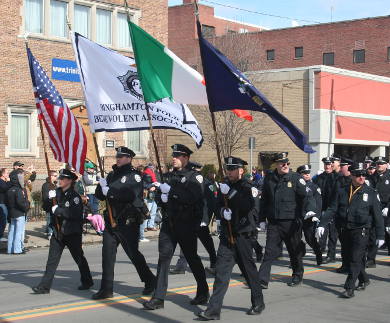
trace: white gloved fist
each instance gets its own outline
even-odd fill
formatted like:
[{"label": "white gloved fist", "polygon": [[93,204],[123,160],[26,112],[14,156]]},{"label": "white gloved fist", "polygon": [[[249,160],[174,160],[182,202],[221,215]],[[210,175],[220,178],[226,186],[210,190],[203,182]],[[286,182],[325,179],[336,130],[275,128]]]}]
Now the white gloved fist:
[{"label": "white gloved fist", "polygon": [[312,216],[312,222],[319,222],[320,221],[319,218],[318,218],[314,216],[313,218]]},{"label": "white gloved fist", "polygon": [[168,201],[168,195],[166,193],[162,193],[164,194],[161,194],[161,200],[163,203],[167,203]]},{"label": "white gloved fist", "polygon": [[385,240],[383,240],[377,239],[376,242],[376,246],[379,248],[381,248],[385,242]]},{"label": "white gloved fist", "polygon": [[390,227],[386,227],[385,229],[388,234],[390,234]]},{"label": "white gloved fist", "polygon": [[52,205],[52,213],[54,214],[56,209],[58,208],[58,205],[54,205],[53,207]]},{"label": "white gloved fist", "polygon": [[107,195],[109,188],[108,186],[102,186],[102,192],[104,196],[108,196]]},{"label": "white gloved fist", "polygon": [[316,213],[312,211],[308,211],[310,212],[307,212],[304,218],[304,220],[310,219],[309,218],[314,216],[315,214],[316,216]]},{"label": "white gloved fist", "polygon": [[265,231],[266,229],[266,222],[260,222],[259,226],[262,231]]},{"label": "white gloved fist", "polygon": [[225,195],[229,193],[230,189],[230,188],[227,184],[223,183],[220,183],[220,189],[221,193]]},{"label": "white gloved fist", "polygon": [[56,191],[54,190],[50,190],[48,193],[49,200],[50,199],[52,199],[56,197]]},{"label": "white gloved fist", "polygon": [[388,215],[388,208],[384,208],[382,211],[382,215],[385,217],[389,216]]},{"label": "white gloved fist", "polygon": [[232,212],[231,209],[224,209],[223,211],[223,215],[225,220],[230,221],[231,219]]},{"label": "white gloved fist", "polygon": [[316,230],[315,235],[318,241],[322,236],[323,236],[325,229],[324,227],[318,227]]},{"label": "white gloved fist", "polygon": [[200,227],[205,227],[208,225],[204,222],[201,222]]},{"label": "white gloved fist", "polygon": [[159,186],[162,193],[165,194],[169,193],[169,192],[171,188],[171,186],[169,185],[170,184],[164,183]]},{"label": "white gloved fist", "polygon": [[107,182],[106,178],[100,178],[99,181],[99,183],[102,188],[107,186]]}]

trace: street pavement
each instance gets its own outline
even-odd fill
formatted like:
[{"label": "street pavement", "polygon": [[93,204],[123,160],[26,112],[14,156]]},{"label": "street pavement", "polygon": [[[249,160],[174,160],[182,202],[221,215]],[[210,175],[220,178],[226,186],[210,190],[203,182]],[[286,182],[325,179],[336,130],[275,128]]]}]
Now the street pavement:
[{"label": "street pavement", "polygon": [[[142,309],[142,302],[146,299],[140,296],[143,286],[135,270],[121,248],[118,249],[117,260],[115,271],[115,293],[112,299],[101,301],[91,301],[91,294],[100,287],[101,269],[101,244],[93,244],[83,246],[96,284],[91,291],[78,291],[79,274],[69,252],[65,250],[49,295],[33,295],[30,287],[38,284],[46,263],[48,248],[37,248],[24,255],[12,255],[0,254],[0,322],[18,321],[23,322],[84,322],[166,322],[170,323],[183,322],[191,322],[197,320],[194,314],[205,306],[192,306],[188,303],[195,293],[195,282],[191,273],[169,277],[169,291],[164,308],[156,311],[146,311]],[[365,292],[357,292],[354,299],[343,299],[339,298],[346,275],[334,273],[339,264],[325,265],[320,267],[314,266],[315,257],[311,253],[305,257],[305,272],[303,286],[291,288],[286,285],[290,274],[289,263],[285,250],[283,259],[276,261],[272,269],[273,279],[264,294],[266,308],[260,316],[249,317],[244,313],[250,306],[250,292],[242,283],[237,265],[235,266],[230,286],[224,301],[221,318],[225,322],[300,322],[389,322],[390,304],[390,257],[380,250],[377,268],[368,269],[371,283]],[[140,247],[152,269],[155,273],[158,258],[157,247],[157,239],[146,243],[142,243]],[[208,265],[207,254],[201,245],[199,252],[205,265]],[[209,276],[208,281],[212,289],[213,278]],[[260,233],[260,239],[263,245],[265,235]],[[178,259],[175,255],[172,264]]]}]

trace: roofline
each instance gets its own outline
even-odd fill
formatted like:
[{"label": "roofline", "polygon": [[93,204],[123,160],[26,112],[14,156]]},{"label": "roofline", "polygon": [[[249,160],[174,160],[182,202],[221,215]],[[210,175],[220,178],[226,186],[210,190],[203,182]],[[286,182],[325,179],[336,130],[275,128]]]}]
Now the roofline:
[{"label": "roofline", "polygon": [[[268,28],[259,25],[248,23],[244,23],[237,20],[227,18],[219,16],[214,15],[214,19],[215,18],[232,22],[239,24],[243,26],[247,26],[261,29],[262,30],[268,30]],[[251,32],[255,32],[257,31],[253,31]]]}]

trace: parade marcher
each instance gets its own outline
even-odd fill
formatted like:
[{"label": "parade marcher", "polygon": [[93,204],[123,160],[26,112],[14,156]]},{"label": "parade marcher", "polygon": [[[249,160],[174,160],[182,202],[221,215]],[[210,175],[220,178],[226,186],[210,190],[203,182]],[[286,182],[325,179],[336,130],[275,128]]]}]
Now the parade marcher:
[{"label": "parade marcher", "polygon": [[48,258],[45,273],[37,287],[32,287],[35,294],[45,294],[49,293],[55,273],[61,258],[62,252],[67,246],[71,254],[79,269],[81,276],[81,285],[77,288],[80,290],[86,290],[93,286],[93,282],[89,267],[82,248],[82,237],[83,207],[81,197],[74,189],[74,184],[77,176],[68,170],[64,169],[59,172],[59,188],[48,191],[47,195],[45,198],[45,204],[52,205],[51,212],[52,219],[51,224],[53,227],[53,235],[50,240],[50,244]]},{"label": "parade marcher", "polygon": [[58,175],[57,171],[52,170],[50,171],[49,172],[49,176],[46,180],[41,189],[42,201],[42,208],[46,213],[46,232],[48,240],[50,240],[52,236],[53,232],[53,227],[51,223],[51,207],[52,207],[51,203],[46,203],[46,198],[47,200],[49,192],[51,189],[51,187],[56,185],[57,183],[57,179]]},{"label": "parade marcher", "polygon": [[[142,224],[145,218],[145,206],[143,198],[143,183],[141,175],[131,164],[135,154],[132,150],[123,146],[116,148],[116,164],[112,167],[113,171],[108,174],[107,178],[101,178],[95,192],[96,197],[100,200],[106,200],[109,208],[104,212],[105,224],[105,229],[103,235],[102,260],[102,267],[103,271],[102,275],[101,286],[98,292],[93,295],[93,299],[101,299],[113,297],[113,289],[114,269],[116,258],[117,248],[120,243],[126,254],[134,265],[141,280],[145,285],[143,295],[151,294],[155,288],[156,279],[147,264],[143,255],[139,250],[139,242],[140,224]],[[110,209],[113,212],[111,218]]]},{"label": "parade marcher", "polygon": [[167,174],[167,182],[160,185],[161,196],[160,198],[163,211],[163,220],[159,236],[159,258],[157,270],[157,286],[155,291],[151,300],[143,304],[144,308],[148,310],[155,310],[164,307],[164,301],[168,286],[168,276],[170,263],[175,251],[177,244],[180,246],[195,278],[197,283],[197,291],[196,296],[191,302],[192,305],[198,305],[207,303],[209,296],[209,290],[203,265],[197,251],[197,232],[205,212],[207,212],[204,201],[203,176],[198,172],[193,169],[189,163],[190,156],[192,152],[189,148],[181,144],[176,144],[171,147],[173,151],[172,156],[173,171]]},{"label": "parade marcher", "polygon": [[[302,165],[297,168],[297,173],[300,174],[305,181],[307,186],[308,194],[312,194],[315,202],[315,211],[306,210],[308,215],[305,215],[302,228],[305,238],[306,243],[312,248],[316,256],[317,265],[321,265],[323,260],[322,257],[321,247],[320,247],[319,243],[315,237],[315,230],[319,221],[322,209],[322,199],[321,190],[316,184],[312,182],[310,174],[311,170],[311,165]],[[309,203],[305,203],[305,206],[310,204]]]},{"label": "parade marcher", "polygon": [[317,229],[316,234],[319,238],[323,233],[325,224],[334,219],[340,233],[340,240],[343,245],[346,265],[348,269],[348,276],[345,282],[343,296],[347,298],[353,297],[356,286],[356,280],[359,280],[357,290],[364,290],[369,283],[369,279],[365,271],[365,256],[369,235],[369,229],[374,226],[376,228],[377,240],[377,246],[380,247],[384,242],[384,227],[380,203],[377,192],[369,186],[365,184],[366,172],[362,163],[356,163],[349,167],[351,174],[351,184],[344,186],[338,186],[333,199],[328,209],[321,218],[319,227]]},{"label": "parade marcher", "polygon": [[259,270],[259,276],[262,287],[266,289],[270,280],[270,275],[272,262],[280,255],[280,246],[282,241],[285,243],[290,257],[293,272],[291,282],[288,283],[289,286],[296,286],[301,284],[304,270],[302,259],[304,252],[301,239],[302,235],[302,212],[306,196],[308,205],[305,210],[314,210],[315,205],[311,196],[307,197],[306,187],[306,182],[296,173],[291,171],[289,165],[288,153],[280,153],[275,156],[276,169],[265,177],[262,194],[260,210],[260,228],[266,228],[266,220],[268,221],[267,234],[264,258]]},{"label": "parade marcher", "polygon": [[256,215],[259,211],[259,207],[258,190],[252,186],[249,182],[243,179],[244,167],[248,163],[241,159],[232,156],[225,158],[225,163],[228,182],[220,184],[220,192],[218,209],[221,213],[221,220],[222,230],[220,236],[220,242],[217,254],[216,273],[216,277],[213,288],[213,293],[210,299],[206,310],[197,314],[200,319],[205,321],[212,320],[219,320],[223,301],[229,285],[233,267],[237,263],[242,271],[251,291],[251,298],[252,306],[247,312],[248,315],[256,315],[261,314],[265,307],[261,288],[258,276],[257,268],[252,256],[252,245],[251,238],[257,232],[256,223]]}]

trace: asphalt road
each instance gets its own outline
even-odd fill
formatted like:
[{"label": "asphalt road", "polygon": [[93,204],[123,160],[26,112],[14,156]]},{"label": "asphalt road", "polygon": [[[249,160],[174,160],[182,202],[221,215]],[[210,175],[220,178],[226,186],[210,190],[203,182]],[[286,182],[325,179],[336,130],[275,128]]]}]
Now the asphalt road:
[{"label": "asphalt road", "polygon": [[[105,301],[91,301],[91,294],[100,287],[101,259],[101,245],[91,245],[84,248],[95,282],[94,290],[88,291],[78,291],[79,279],[77,268],[67,250],[65,249],[50,295],[32,295],[30,287],[38,283],[45,267],[47,252],[46,248],[34,250],[25,255],[16,256],[0,254],[0,322],[20,321],[25,322],[84,322],[166,322],[171,323],[196,321],[194,313],[205,307],[190,306],[189,302],[195,292],[194,280],[190,271],[183,275],[170,276],[169,286],[170,290],[165,303],[165,309],[154,311],[146,311],[142,309],[140,294],[143,287],[134,268],[129,261],[121,248],[118,249],[117,264],[115,270],[115,297]],[[321,267],[314,266],[314,257],[310,255],[305,257],[305,272],[303,286],[291,288],[286,285],[290,274],[286,252],[283,260],[276,262],[272,269],[273,279],[268,290],[264,291],[266,307],[261,316],[250,317],[244,314],[250,304],[250,291],[244,287],[236,265],[230,287],[225,298],[221,319],[226,322],[307,322],[390,322],[390,257],[380,250],[378,265],[376,269],[368,269],[372,284],[363,292],[357,292],[354,299],[339,299],[346,276],[333,271],[339,264],[326,265]],[[154,273],[158,259],[157,248],[157,241],[141,244],[141,248]],[[202,246],[200,253],[207,266],[208,260]],[[208,280],[212,288],[213,279],[211,276]],[[265,235],[261,235],[262,242]]]}]

